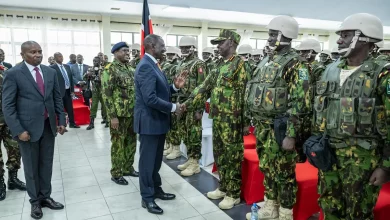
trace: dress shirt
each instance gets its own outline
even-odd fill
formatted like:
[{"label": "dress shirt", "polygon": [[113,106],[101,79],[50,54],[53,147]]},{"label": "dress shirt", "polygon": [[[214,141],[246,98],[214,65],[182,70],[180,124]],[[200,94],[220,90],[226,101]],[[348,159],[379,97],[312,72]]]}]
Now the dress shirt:
[{"label": "dress shirt", "polygon": [[[65,73],[66,77],[68,77],[68,79],[69,85],[70,83],[70,81],[69,76],[67,72],[65,66],[64,68],[63,64],[58,64],[57,62],[58,68],[59,68],[61,73],[62,73],[62,67]],[[70,87],[70,85],[69,86],[66,86],[66,82],[65,85],[66,89],[69,89]]]},{"label": "dress shirt", "polygon": [[[35,81],[36,83],[36,71],[34,70],[35,66],[31,65],[26,62],[25,63],[26,65]],[[43,74],[42,76],[42,71],[40,65],[39,65],[35,67],[39,67],[38,68],[44,82]]]}]

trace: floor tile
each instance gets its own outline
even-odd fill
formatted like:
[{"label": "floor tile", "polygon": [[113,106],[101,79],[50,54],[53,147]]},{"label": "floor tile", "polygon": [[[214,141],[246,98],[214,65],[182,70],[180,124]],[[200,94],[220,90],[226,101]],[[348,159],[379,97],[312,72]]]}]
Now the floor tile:
[{"label": "floor tile", "polygon": [[109,210],[106,203],[104,199],[97,199],[99,200],[95,200],[86,202],[78,203],[67,205],[66,212],[67,210],[67,216],[69,220],[81,220],[93,218],[102,216],[110,214]]},{"label": "floor tile", "polygon": [[67,169],[79,167],[86,166],[90,165],[88,159],[85,157],[84,159],[76,160],[70,160],[62,161],[61,164],[61,168],[63,169]]},{"label": "floor tile", "polygon": [[[64,210],[51,210],[47,208],[43,208],[42,210],[43,214],[43,218],[40,220],[67,220],[67,216],[65,208]],[[28,212],[29,213],[23,213],[22,215],[22,219],[20,220],[32,220],[34,219],[30,217],[30,213]]]},{"label": "floor tile", "polygon": [[96,149],[92,149],[84,148],[86,154],[88,158],[102,156],[110,155],[111,154],[111,150],[110,148]]},{"label": "floor tile", "polygon": [[99,186],[90,186],[88,187],[70,190],[65,190],[64,193],[65,197],[65,201],[67,205],[74,203],[76,203],[93,200],[100,199],[104,198],[103,197],[103,195],[101,191]]},{"label": "floor tile", "polygon": [[157,217],[161,220],[180,220],[192,217],[199,216],[200,214],[184,199],[174,199],[176,200],[164,201],[156,201],[157,204],[164,210],[164,214]]},{"label": "floor tile", "polygon": [[215,206],[210,200],[203,195],[199,195],[201,196],[189,197],[191,198],[186,198],[187,202],[191,204],[191,206],[195,208],[197,212],[199,212],[201,215],[219,210],[219,207]]},{"label": "floor tile", "polygon": [[141,200],[142,200],[141,196],[139,192],[136,192],[132,193],[126,194],[105,198],[111,213],[117,213],[134,209],[137,209],[141,207]]},{"label": "floor tile", "polygon": [[198,196],[203,195],[197,189],[190,184],[188,183],[183,183],[179,184],[171,185],[174,190],[182,195],[182,197],[186,198],[195,197],[193,196]]},{"label": "floor tile", "polygon": [[81,188],[85,187],[98,185],[98,184],[94,175],[86,175],[88,176],[74,177],[76,178],[63,179],[63,181],[64,189],[67,190]]},{"label": "floor tile", "polygon": [[14,215],[22,213],[22,210],[24,202],[24,198],[20,198],[16,199],[11,199],[13,200],[7,199],[0,202],[0,217]]},{"label": "floor tile", "polygon": [[124,185],[119,185],[111,181],[110,183],[104,184],[100,184],[100,187],[104,197],[110,197],[118,195],[120,195],[128,193],[138,192],[138,190],[131,181],[130,183],[129,181],[129,185],[123,186]]},{"label": "floor tile", "polygon": [[87,158],[85,153],[83,152],[66,152],[68,153],[64,153],[60,154],[60,162],[62,162],[68,160],[73,160],[73,161],[85,159]]},{"label": "floor tile", "polygon": [[111,215],[107,215],[105,216],[98,217],[96,218],[91,218],[87,220],[113,220],[113,217]]},{"label": "floor tile", "polygon": [[197,217],[193,217],[185,219],[186,220],[204,220],[206,219],[201,216],[195,216]]},{"label": "floor tile", "polygon": [[53,180],[51,181],[52,189],[52,193],[58,192],[62,192],[63,190],[63,180],[61,179],[57,180]]},{"label": "floor tile", "polygon": [[[203,215],[203,218],[207,220],[232,220],[232,218],[231,218],[226,214],[222,211],[221,210],[214,212]],[[241,216],[243,217],[237,218],[237,220],[240,219],[245,219],[245,215]]]},{"label": "floor tile", "polygon": [[165,180],[171,185],[173,185],[183,183],[187,183],[184,179],[180,177],[181,176],[175,173],[174,174],[170,174],[162,175],[160,176]]},{"label": "floor tile", "polygon": [[[26,191],[14,190],[8,190],[7,188],[6,195],[6,200],[11,200],[16,199],[25,198],[27,194]],[[0,203],[1,205],[1,201]]]},{"label": "floor tile", "polygon": [[21,220],[21,214],[17,214],[17,215],[8,216],[2,217],[0,217],[0,220]]},{"label": "floor tile", "polygon": [[93,175],[93,172],[91,166],[86,166],[78,167],[66,169],[62,169],[62,177],[63,179],[67,179],[77,177],[85,176],[89,175]]},{"label": "floor tile", "polygon": [[156,215],[148,213],[146,209],[142,208],[138,209],[119,213],[112,214],[114,220],[129,220],[129,216],[131,216],[131,220],[159,220],[159,219]]}]

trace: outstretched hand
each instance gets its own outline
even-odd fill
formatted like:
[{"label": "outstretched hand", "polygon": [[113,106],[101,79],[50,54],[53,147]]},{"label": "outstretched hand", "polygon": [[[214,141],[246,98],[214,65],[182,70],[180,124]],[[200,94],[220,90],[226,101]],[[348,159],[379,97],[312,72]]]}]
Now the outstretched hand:
[{"label": "outstretched hand", "polygon": [[182,72],[174,78],[174,84],[177,89],[180,89],[184,87],[185,85],[185,83],[189,73],[187,72],[189,71],[184,71]]}]

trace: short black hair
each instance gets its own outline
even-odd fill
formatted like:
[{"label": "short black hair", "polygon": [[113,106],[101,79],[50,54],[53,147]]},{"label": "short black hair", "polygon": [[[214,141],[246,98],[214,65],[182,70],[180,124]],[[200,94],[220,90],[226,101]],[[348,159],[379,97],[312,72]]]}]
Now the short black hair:
[{"label": "short black hair", "polygon": [[27,41],[23,43],[22,42],[21,49],[22,53],[24,51],[29,47],[35,44],[39,45],[37,42],[33,41]]},{"label": "short black hair", "polygon": [[92,59],[99,59],[100,61],[100,57],[98,56],[96,56]]},{"label": "short black hair", "polygon": [[147,36],[144,40],[144,44],[145,50],[152,49],[150,48],[154,47],[152,46],[157,44],[158,40],[162,39],[161,36],[153,34],[151,34]]}]

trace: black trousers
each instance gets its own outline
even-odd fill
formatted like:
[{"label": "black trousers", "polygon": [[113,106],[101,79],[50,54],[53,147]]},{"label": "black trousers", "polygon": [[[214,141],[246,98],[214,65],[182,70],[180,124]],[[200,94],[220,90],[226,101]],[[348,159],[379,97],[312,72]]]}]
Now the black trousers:
[{"label": "black trousers", "polygon": [[30,198],[30,204],[39,204],[42,199],[50,198],[52,188],[51,187],[51,183],[53,162],[54,152],[55,138],[52,132],[50,125],[49,119],[46,119],[44,125],[44,130],[42,135],[40,139],[36,142],[26,142],[18,140],[18,142],[22,158],[23,163],[26,182],[27,192]]},{"label": "black trousers", "polygon": [[73,104],[70,89],[66,89],[65,92],[65,94],[63,98],[63,104],[66,111],[68,115],[69,120],[69,124],[71,125],[75,125],[74,117]]},{"label": "black trousers", "polygon": [[139,172],[140,190],[142,198],[145,202],[150,202],[154,201],[154,194],[157,193],[162,192],[161,184],[161,178],[159,174],[159,171],[161,167],[163,156],[164,147],[166,134],[161,135],[140,135],[140,149],[139,168]]}]

